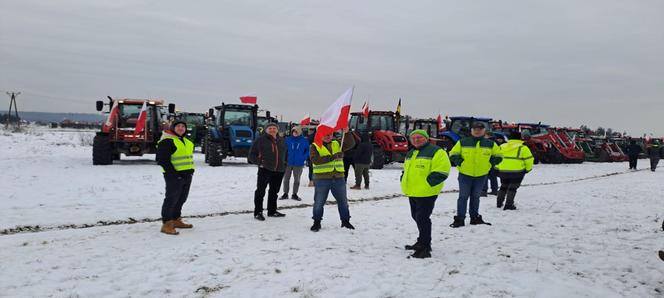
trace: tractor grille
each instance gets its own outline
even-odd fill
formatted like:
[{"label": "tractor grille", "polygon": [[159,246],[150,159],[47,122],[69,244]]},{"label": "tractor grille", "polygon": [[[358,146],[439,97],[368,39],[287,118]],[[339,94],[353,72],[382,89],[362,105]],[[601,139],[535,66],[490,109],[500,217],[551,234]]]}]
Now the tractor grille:
[{"label": "tractor grille", "polygon": [[236,131],[236,136],[238,137],[247,138],[251,138],[252,134],[250,131],[240,130],[242,131]]}]

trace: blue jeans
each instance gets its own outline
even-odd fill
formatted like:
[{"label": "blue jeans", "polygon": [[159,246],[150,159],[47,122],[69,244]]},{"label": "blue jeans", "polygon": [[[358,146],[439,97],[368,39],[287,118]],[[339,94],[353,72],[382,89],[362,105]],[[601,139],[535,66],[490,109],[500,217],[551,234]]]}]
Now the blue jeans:
[{"label": "blue jeans", "polygon": [[346,183],[344,178],[336,178],[332,179],[315,179],[315,188],[313,212],[313,220],[322,220],[324,211],[324,206],[327,200],[328,195],[331,191],[337,202],[338,210],[342,221],[348,221],[350,217],[346,193]]},{"label": "blue jeans", "polygon": [[488,185],[490,181],[491,187],[491,191],[495,193],[496,192],[497,192],[499,188],[498,181],[497,172],[495,169],[491,169],[488,175],[488,180],[485,184],[483,188],[483,192],[488,192]]},{"label": "blue jeans", "polygon": [[461,174],[458,175],[459,186],[459,197],[457,203],[457,217],[464,219],[466,213],[469,197],[470,199],[470,204],[469,213],[471,218],[475,218],[479,216],[480,195],[483,188],[487,181],[487,176],[474,177]]}]

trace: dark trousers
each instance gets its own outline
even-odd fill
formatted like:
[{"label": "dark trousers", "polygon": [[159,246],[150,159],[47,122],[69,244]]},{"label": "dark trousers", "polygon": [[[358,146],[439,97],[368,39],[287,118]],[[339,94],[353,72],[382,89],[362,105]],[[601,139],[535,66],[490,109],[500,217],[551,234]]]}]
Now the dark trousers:
[{"label": "dark trousers", "polygon": [[650,157],[651,169],[652,171],[656,171],[655,170],[659,162],[660,158],[661,157],[657,156],[655,157]]},{"label": "dark trousers", "polygon": [[268,195],[268,201],[267,206],[268,214],[274,214],[277,210],[277,202],[278,194],[284,174],[284,172],[275,172],[263,168],[259,168],[257,178],[257,187],[255,191],[254,202],[255,204],[254,215],[259,214],[263,212],[263,202],[267,186],[269,186]]},{"label": "dark trousers", "polygon": [[459,196],[457,202],[457,216],[461,219],[465,218],[465,216],[467,209],[471,218],[475,218],[479,216],[480,197],[482,189],[486,183],[487,179],[487,176],[474,177],[462,174],[459,174],[458,178],[459,184]]},{"label": "dark trousers", "polygon": [[349,174],[349,170],[351,166],[355,167],[353,158],[346,157],[345,156],[343,160],[344,162],[344,179],[346,182]]},{"label": "dark trousers", "polygon": [[498,200],[502,203],[506,198],[506,206],[514,206],[514,200],[517,190],[520,186],[526,174],[520,173],[504,173],[499,175],[501,183],[500,189],[498,193]]},{"label": "dark trousers", "polygon": [[191,174],[164,174],[165,185],[165,197],[162,206],[161,216],[164,223],[168,221],[177,219],[181,217],[181,211],[183,206],[187,199],[193,175]]},{"label": "dark trousers", "polygon": [[359,186],[360,184],[361,186],[362,178],[364,178],[364,182],[365,186],[369,187],[369,169],[370,165],[368,164],[356,164],[354,165],[355,179],[355,185]]},{"label": "dark trousers", "polygon": [[431,242],[431,222],[430,217],[434,208],[437,196],[433,196],[431,197],[409,197],[411,216],[416,223],[419,233],[417,243],[428,246],[430,246]]},{"label": "dark trousers", "polygon": [[498,181],[497,170],[493,169],[491,169],[488,174],[488,179],[484,186],[482,191],[486,193],[488,191],[489,181],[491,185],[491,191],[495,193],[496,192],[497,192],[499,187],[498,185]]},{"label": "dark trousers", "polygon": [[629,169],[637,169],[637,166],[638,156],[629,156]]}]

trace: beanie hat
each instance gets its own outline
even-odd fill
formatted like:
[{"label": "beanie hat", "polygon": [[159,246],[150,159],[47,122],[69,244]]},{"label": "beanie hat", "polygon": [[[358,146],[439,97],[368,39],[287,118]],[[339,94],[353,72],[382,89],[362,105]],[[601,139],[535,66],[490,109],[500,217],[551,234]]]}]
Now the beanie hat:
[{"label": "beanie hat", "polygon": [[428,140],[429,139],[429,135],[428,134],[425,130],[419,129],[412,131],[409,135],[409,136],[413,136],[414,134],[418,134],[424,137]]},{"label": "beanie hat", "polygon": [[273,122],[270,122],[264,126],[264,129],[266,129],[272,126],[277,127],[278,130],[278,126],[277,124]]},{"label": "beanie hat", "polygon": [[176,125],[179,124],[184,124],[184,125],[186,129],[187,125],[185,121],[181,120],[177,120],[173,121],[173,122],[170,127],[171,130],[174,131]]}]

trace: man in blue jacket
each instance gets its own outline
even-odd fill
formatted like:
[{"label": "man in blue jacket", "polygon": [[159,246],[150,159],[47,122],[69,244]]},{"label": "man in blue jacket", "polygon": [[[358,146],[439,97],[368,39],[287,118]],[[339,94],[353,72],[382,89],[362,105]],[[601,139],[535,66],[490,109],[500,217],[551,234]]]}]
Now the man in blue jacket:
[{"label": "man in blue jacket", "polygon": [[291,199],[298,201],[302,200],[297,194],[304,165],[309,156],[309,141],[301,135],[301,129],[296,126],[292,128],[291,136],[287,137],[285,142],[287,149],[287,165],[283,180],[283,189],[284,193],[280,199],[283,200],[288,199],[288,195],[291,174],[293,177],[293,191]]}]

